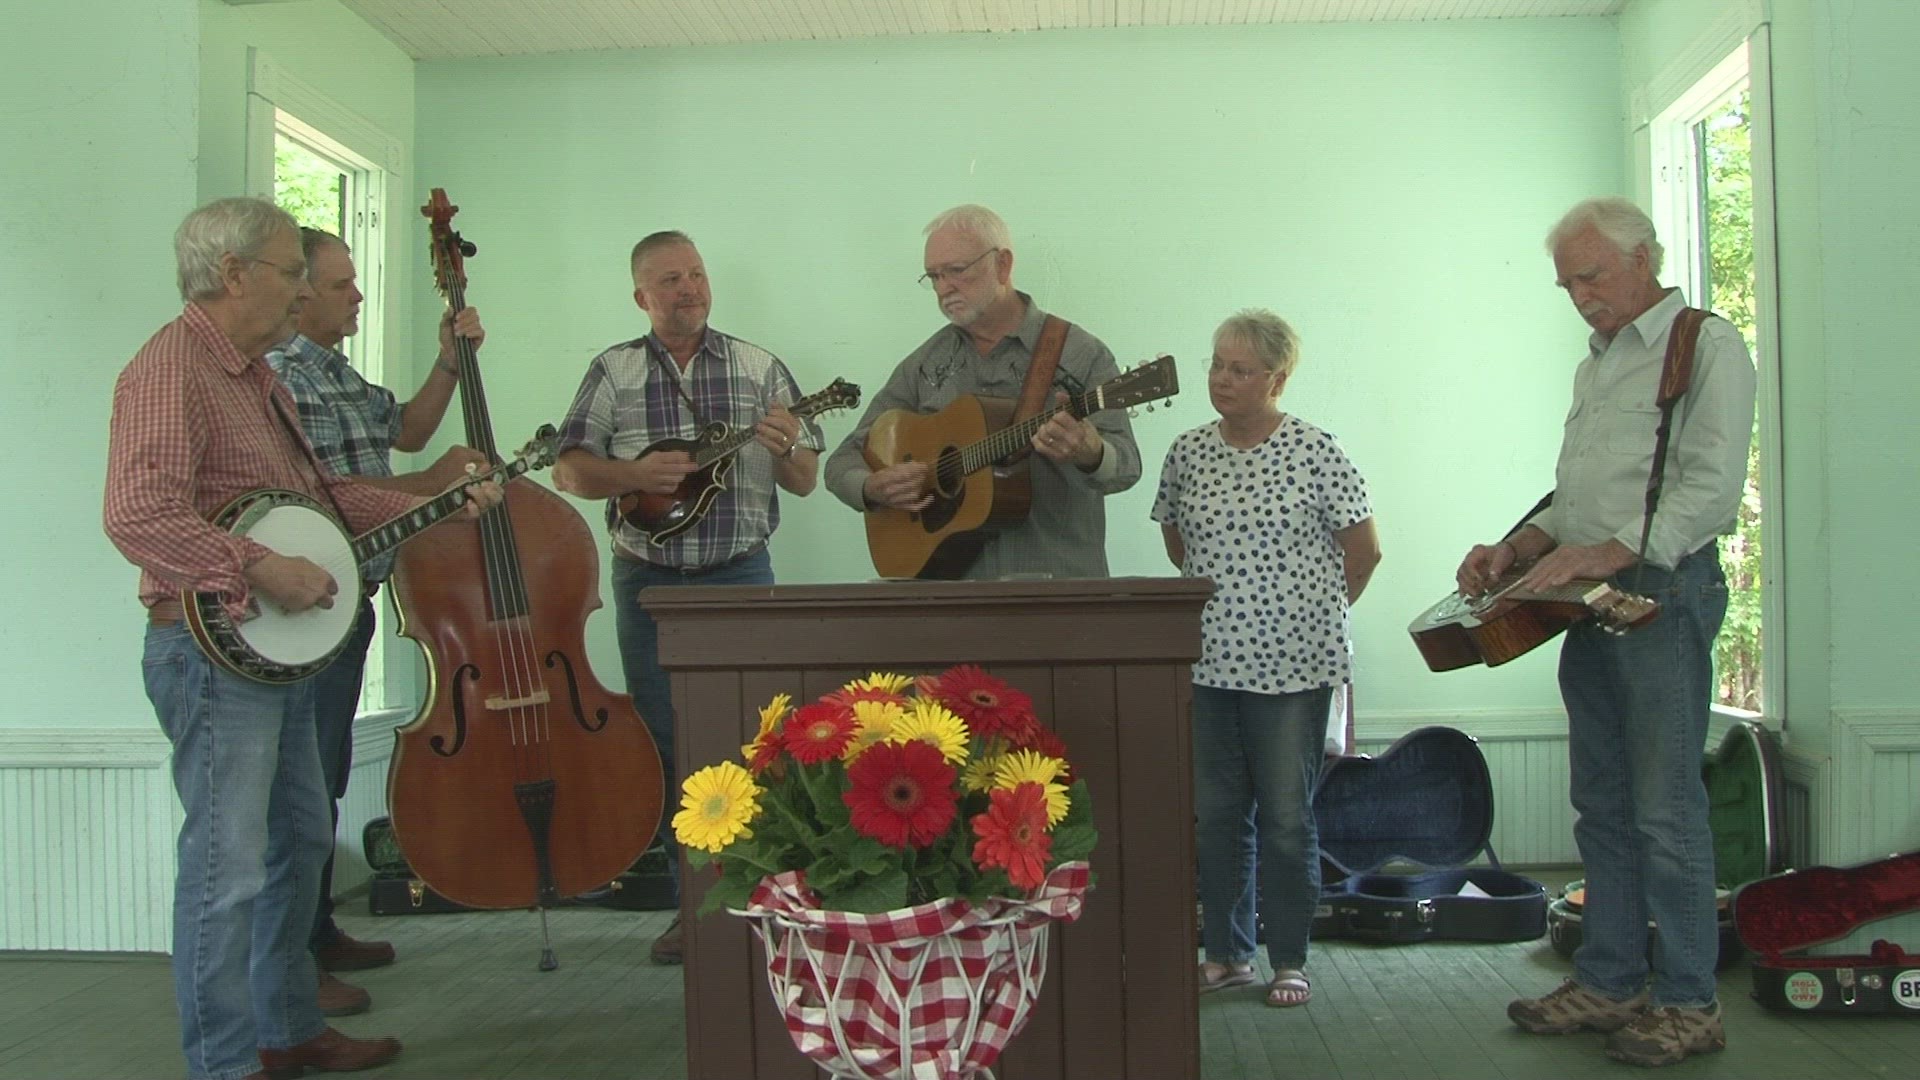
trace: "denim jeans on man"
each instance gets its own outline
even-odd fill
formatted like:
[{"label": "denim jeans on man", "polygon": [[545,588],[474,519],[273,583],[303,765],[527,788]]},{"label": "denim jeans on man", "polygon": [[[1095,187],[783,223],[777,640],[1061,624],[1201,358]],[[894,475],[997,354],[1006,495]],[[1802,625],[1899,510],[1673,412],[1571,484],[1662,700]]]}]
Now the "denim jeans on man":
[{"label": "denim jeans on man", "polygon": [[[352,761],[354,730],[367,653],[375,630],[373,603],[369,597],[361,601],[359,615],[347,643],[333,661],[312,679],[318,749],[333,827],[328,836],[336,835],[340,802],[347,790]],[[334,907],[331,894],[334,859],[331,846],[319,876],[317,906],[308,945],[314,951],[333,943],[340,932],[333,919]]]},{"label": "denim jeans on man", "polygon": [[640,603],[643,590],[656,586],[774,584],[769,551],[764,546],[735,561],[707,571],[683,571],[616,557],[613,568],[617,632],[628,693],[653,738],[661,759],[665,798],[658,837],[668,857],[677,892],[679,851],[669,822],[679,803],[679,777],[676,770],[675,719],[668,676],[658,660],[657,625]]},{"label": "denim jeans on man", "polygon": [[172,965],[185,1054],[191,1080],[236,1080],[261,1069],[257,1048],[293,1046],[321,1034],[325,1025],[316,1003],[317,970],[307,945],[321,864],[332,843],[316,741],[311,682],[277,686],[252,682],[219,669],[200,652],[183,623],[148,628],[143,661],[145,688],[173,748],[171,770],[186,817],[178,839]]},{"label": "denim jeans on man", "polygon": [[1319,899],[1320,872],[1312,793],[1323,759],[1332,688],[1274,695],[1193,685],[1192,707],[1199,894],[1203,912],[1201,938],[1206,960],[1229,965],[1250,962],[1255,953],[1256,893],[1270,962],[1275,969],[1304,967],[1313,915]]},{"label": "denim jeans on man", "polygon": [[[1578,816],[1574,831],[1587,879],[1582,944],[1574,957],[1576,979],[1584,987],[1617,1000],[1631,997],[1651,983],[1652,1006],[1704,1007],[1715,1000],[1718,942],[1712,838],[1701,768],[1712,693],[1712,647],[1727,607],[1727,589],[1715,546],[1710,544],[1667,571],[1654,566],[1627,569],[1611,579],[1616,588],[1656,598],[1662,610],[1650,624],[1623,636],[1610,635],[1589,622],[1570,629],[1562,651],[1559,678],[1569,721],[1571,800]],[[1656,921],[1649,966],[1648,919]]]}]

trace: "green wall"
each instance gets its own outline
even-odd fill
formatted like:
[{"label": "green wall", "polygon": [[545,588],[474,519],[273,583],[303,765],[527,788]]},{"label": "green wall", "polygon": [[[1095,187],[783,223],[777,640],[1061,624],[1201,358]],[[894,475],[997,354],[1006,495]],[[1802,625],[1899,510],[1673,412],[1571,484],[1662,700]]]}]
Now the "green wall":
[{"label": "green wall", "polygon": [[[1175,353],[1187,388],[1171,407],[1136,420],[1149,475],[1135,490],[1107,501],[1114,573],[1171,574],[1147,514],[1162,455],[1175,433],[1211,418],[1202,376],[1214,325],[1237,307],[1271,305],[1302,331],[1305,359],[1282,405],[1337,433],[1371,481],[1386,559],[1357,615],[1360,699],[1369,718],[1558,710],[1547,652],[1500,671],[1430,676],[1405,636],[1406,622],[1450,587],[1453,566],[1470,543],[1496,534],[1547,488],[1572,367],[1584,352],[1584,329],[1553,286],[1543,232],[1576,199],[1624,189],[1618,38],[1608,20],[1561,20],[1018,34],[434,62],[419,65],[416,188],[448,187],[481,254],[469,263],[471,302],[486,314],[488,389],[503,444],[562,413],[593,354],[646,329],[625,270],[630,244],[652,229],[685,228],[699,241],[715,283],[715,325],[780,352],[808,390],[839,374],[876,388],[902,355],[940,324],[930,296],[916,287],[923,223],[948,205],[975,200],[999,209],[1014,231],[1017,284],[1103,338],[1125,363]],[[784,502],[775,569],[787,581],[865,580],[871,574],[858,518],[824,493]],[[618,679],[610,616],[595,617],[595,668]],[[844,415],[826,421],[834,439],[852,424]]]},{"label": "green wall", "polygon": [[95,0],[79,5],[10,4],[0,76],[0,311],[0,444],[7,460],[6,513],[0,516],[0,583],[10,617],[0,621],[7,690],[0,726],[153,725],[140,685],[138,657],[143,623],[134,598],[136,573],[106,540],[99,524],[113,380],[136,348],[179,309],[170,245],[172,231],[193,203],[198,10],[192,0]]}]

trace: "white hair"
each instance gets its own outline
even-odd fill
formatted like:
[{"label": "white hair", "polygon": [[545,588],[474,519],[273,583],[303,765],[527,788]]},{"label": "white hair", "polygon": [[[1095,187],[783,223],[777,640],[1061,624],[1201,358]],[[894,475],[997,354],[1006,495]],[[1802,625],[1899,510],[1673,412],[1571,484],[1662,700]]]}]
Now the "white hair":
[{"label": "white hair", "polygon": [[208,299],[222,294],[221,262],[228,253],[244,260],[256,258],[270,240],[284,232],[299,233],[299,225],[290,214],[265,198],[247,196],[218,199],[193,210],[177,229],[174,242],[179,290],[183,300]]},{"label": "white hair", "polygon": [[1225,319],[1214,334],[1215,347],[1226,342],[1247,345],[1270,372],[1277,372],[1289,378],[1299,361],[1299,338],[1297,332],[1280,316],[1264,308],[1247,308]]},{"label": "white hair", "polygon": [[1010,233],[1005,223],[994,211],[978,204],[965,204],[948,210],[935,217],[924,229],[924,235],[930,236],[938,231],[953,230],[974,237],[989,247],[1011,251]]},{"label": "white hair", "polygon": [[1663,266],[1664,248],[1656,238],[1653,222],[1638,206],[1625,198],[1609,196],[1592,198],[1579,203],[1564,215],[1548,234],[1546,244],[1549,254],[1555,254],[1561,245],[1578,232],[1591,227],[1620,251],[1622,255],[1630,256],[1637,247],[1646,246],[1652,271],[1657,278]]}]

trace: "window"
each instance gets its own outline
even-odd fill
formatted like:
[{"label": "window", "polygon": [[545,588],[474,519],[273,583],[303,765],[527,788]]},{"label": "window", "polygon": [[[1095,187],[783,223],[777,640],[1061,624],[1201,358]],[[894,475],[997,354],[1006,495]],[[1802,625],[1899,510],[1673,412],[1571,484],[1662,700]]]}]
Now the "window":
[{"label": "window", "polygon": [[1756,45],[1764,51],[1763,36],[1732,53],[1655,120],[1651,127],[1653,217],[1667,249],[1665,280],[1683,287],[1691,303],[1713,310],[1739,328],[1758,367],[1760,388],[1745,491],[1734,534],[1722,539],[1721,552],[1730,588],[1728,613],[1715,647],[1716,704],[1726,711],[1764,716],[1779,698],[1778,675],[1783,666],[1768,642],[1779,642],[1780,612],[1775,566],[1765,555],[1778,549],[1778,383],[1770,283],[1773,263],[1770,183],[1756,87],[1765,85],[1751,76]]}]

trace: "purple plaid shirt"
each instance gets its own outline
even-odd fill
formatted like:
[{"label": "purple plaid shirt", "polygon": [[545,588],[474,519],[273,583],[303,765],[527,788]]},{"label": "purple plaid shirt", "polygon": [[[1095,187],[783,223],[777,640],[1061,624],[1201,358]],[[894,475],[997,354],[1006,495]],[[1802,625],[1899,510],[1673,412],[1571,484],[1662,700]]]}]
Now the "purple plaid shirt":
[{"label": "purple plaid shirt", "polygon": [[[800,396],[791,373],[777,357],[756,345],[709,328],[703,343],[683,374],[654,335],[612,346],[594,359],[561,426],[559,452],[580,448],[607,459],[633,460],[659,439],[695,439],[704,423],[723,423],[730,432],[754,425],[773,404],[791,405]],[[686,569],[719,565],[764,543],[779,525],[779,510],[772,454],[755,442],[738,451],[730,479],[707,516],[693,528],[658,547],[617,515],[617,500],[608,500],[608,527],[615,548],[643,560]],[[818,426],[805,420],[797,446],[818,451],[825,445]]]}]

